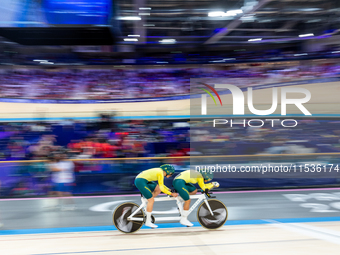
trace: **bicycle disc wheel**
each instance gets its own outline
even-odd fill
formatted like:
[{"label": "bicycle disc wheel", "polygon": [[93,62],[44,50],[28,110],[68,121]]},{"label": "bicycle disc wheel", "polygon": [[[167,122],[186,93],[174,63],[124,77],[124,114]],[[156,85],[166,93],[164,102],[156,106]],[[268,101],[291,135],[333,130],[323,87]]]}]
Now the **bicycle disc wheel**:
[{"label": "bicycle disc wheel", "polygon": [[129,221],[127,218],[134,212],[139,208],[139,205],[130,202],[126,202],[118,206],[115,210],[113,214],[113,222],[115,227],[122,232],[127,233],[132,233],[138,231],[142,226],[144,224],[144,214],[143,210],[140,210],[135,216],[134,214],[134,218],[139,218],[143,219],[142,221]]},{"label": "bicycle disc wheel", "polygon": [[211,209],[214,214],[213,217],[211,214],[207,206],[204,201],[201,203],[197,211],[197,218],[200,224],[204,227],[208,229],[216,229],[224,225],[226,221],[228,216],[228,212],[226,207],[221,201],[214,199],[209,199],[208,202]]}]

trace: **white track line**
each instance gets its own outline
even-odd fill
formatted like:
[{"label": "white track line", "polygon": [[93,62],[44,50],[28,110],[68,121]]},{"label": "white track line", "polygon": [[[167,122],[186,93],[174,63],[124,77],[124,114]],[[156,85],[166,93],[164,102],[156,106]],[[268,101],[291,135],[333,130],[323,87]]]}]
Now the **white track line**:
[{"label": "white track line", "polygon": [[308,236],[312,237],[340,245],[340,232],[319,227],[312,226],[304,223],[281,223],[277,221],[273,220],[263,220],[272,223],[274,223],[270,225],[275,227],[302,234]]}]

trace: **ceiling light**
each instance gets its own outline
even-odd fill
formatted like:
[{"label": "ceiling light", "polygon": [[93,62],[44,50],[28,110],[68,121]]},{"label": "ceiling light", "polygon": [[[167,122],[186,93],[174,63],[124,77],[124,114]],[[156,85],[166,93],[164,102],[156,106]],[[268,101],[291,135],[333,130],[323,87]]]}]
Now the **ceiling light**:
[{"label": "ceiling light", "polygon": [[128,37],[140,37],[140,35],[128,35]]},{"label": "ceiling light", "polygon": [[255,41],[261,41],[263,39],[261,38],[253,38],[255,39],[251,39],[247,40],[250,42]]},{"label": "ceiling light", "polygon": [[124,41],[138,41],[138,39],[136,38],[124,38]]},{"label": "ceiling light", "polygon": [[314,34],[312,33],[308,33],[310,34],[302,34],[298,36],[300,37],[307,37],[314,36]]},{"label": "ceiling light", "polygon": [[158,42],[162,43],[176,43],[176,39],[163,39]]},{"label": "ceiling light", "polygon": [[226,12],[221,11],[209,12],[208,15],[210,17],[217,17],[232,16],[236,16],[237,14],[241,14],[244,12],[240,9],[236,9],[238,10],[230,10]]},{"label": "ceiling light", "polygon": [[135,16],[126,16],[124,17],[119,17],[116,19],[123,20],[141,20],[141,17]]},{"label": "ceiling light", "polygon": [[225,13],[221,11],[216,11],[218,12],[209,12],[208,15],[210,17],[222,17]]}]

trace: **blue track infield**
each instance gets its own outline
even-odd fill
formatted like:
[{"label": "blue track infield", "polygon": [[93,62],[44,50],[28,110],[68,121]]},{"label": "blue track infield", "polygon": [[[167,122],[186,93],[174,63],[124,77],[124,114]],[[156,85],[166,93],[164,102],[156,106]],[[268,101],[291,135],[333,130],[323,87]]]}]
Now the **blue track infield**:
[{"label": "blue track infield", "polygon": [[[105,231],[116,231],[117,229],[113,226],[97,226],[81,227],[59,228],[28,229],[6,230],[0,230],[0,235],[8,235],[31,234],[36,234],[59,233],[84,232]],[[231,220],[226,222],[224,226],[233,225],[244,225],[267,224],[273,224],[269,221],[273,221],[276,223],[298,223],[317,222],[321,222],[340,221],[340,217],[318,217],[316,218],[298,218],[276,219],[250,220]],[[179,223],[162,223],[157,225],[159,229],[184,227]],[[200,224],[197,222],[193,222],[194,227],[200,227]],[[140,229],[149,229],[144,226]]]}]

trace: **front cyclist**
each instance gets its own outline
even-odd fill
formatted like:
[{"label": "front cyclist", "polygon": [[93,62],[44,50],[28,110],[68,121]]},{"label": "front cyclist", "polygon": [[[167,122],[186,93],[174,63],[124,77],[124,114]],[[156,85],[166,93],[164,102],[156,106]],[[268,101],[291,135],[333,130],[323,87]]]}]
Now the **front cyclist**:
[{"label": "front cyclist", "polygon": [[190,203],[191,202],[190,195],[193,195],[197,193],[197,189],[193,184],[199,183],[198,184],[202,190],[211,189],[220,185],[216,182],[205,184],[204,182],[212,181],[213,177],[213,173],[206,171],[202,171],[186,170],[176,176],[173,182],[173,186],[178,193],[184,201],[183,210],[180,221],[181,224],[190,227],[194,225],[187,219],[189,213]]},{"label": "front cyclist", "polygon": [[[164,177],[170,178],[175,171],[175,169],[172,165],[166,164],[161,166],[158,168],[153,168],[142,172],[136,177],[135,181],[135,185],[146,199],[148,200],[147,206],[146,219],[145,225],[152,228],[156,228],[159,227],[151,222],[151,215],[153,208],[154,202],[154,198],[160,194],[160,192],[170,195],[177,198],[177,193],[172,193],[169,188],[164,185]],[[158,185],[156,182],[154,181],[158,181]]]}]

